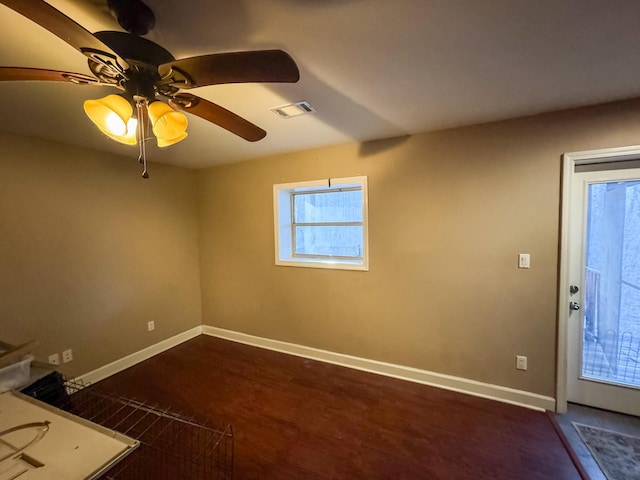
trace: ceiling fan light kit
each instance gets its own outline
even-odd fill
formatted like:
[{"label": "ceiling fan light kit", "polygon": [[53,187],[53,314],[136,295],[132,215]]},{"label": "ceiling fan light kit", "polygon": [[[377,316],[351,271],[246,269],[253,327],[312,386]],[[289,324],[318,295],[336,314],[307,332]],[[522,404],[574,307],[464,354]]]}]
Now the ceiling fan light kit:
[{"label": "ceiling fan light kit", "polygon": [[186,136],[186,131],[188,124],[188,118],[182,113],[176,111],[168,105],[160,101],[156,101],[148,105],[148,112],[152,127],[152,130],[158,141],[168,142],[173,141],[171,145],[187,137]]},{"label": "ceiling fan light kit", "polygon": [[0,0],[0,3],[30,19],[61,39],[87,57],[89,69],[95,77],[79,73],[20,67],[0,67],[0,81],[61,81],[81,85],[94,85],[110,87],[122,91],[96,100],[87,100],[84,104],[85,112],[104,134],[115,141],[128,145],[139,145],[139,161],[144,164],[143,177],[147,179],[145,143],[150,126],[159,148],[173,145],[187,138],[188,118],[183,112],[193,114],[251,142],[263,139],[267,132],[249,121],[218,105],[184,90],[210,85],[233,83],[280,82],[293,83],[299,81],[299,70],[293,59],[283,50],[270,50],[209,54],[176,60],[167,50],[153,42],[139,36],[147,33],[156,24],[153,12],[141,0],[107,0],[109,9],[128,33],[112,31],[92,33],[43,0]]},{"label": "ceiling fan light kit", "polygon": [[107,136],[113,140],[120,143],[133,146],[138,143],[137,134],[137,118],[131,116],[127,123],[127,132],[123,135],[118,135],[111,132],[105,129],[99,127],[100,131]]},{"label": "ceiling fan light kit", "polygon": [[[103,134],[116,141],[128,145],[135,145],[138,141],[137,129],[139,122],[137,118],[139,114],[133,110],[132,105],[121,95],[111,94],[101,99],[84,101],[84,107],[85,113]],[[188,119],[184,114],[175,110],[163,102],[157,101],[147,104],[147,99],[141,98],[135,102],[148,110],[147,115],[150,122],[152,131],[157,140],[158,146],[165,147],[175,144],[187,137],[186,131],[188,124]],[[149,140],[145,136],[144,141]]]},{"label": "ceiling fan light kit", "polygon": [[161,148],[163,148],[171,146],[181,141],[187,137],[188,133],[187,132],[183,132],[182,134],[174,138],[166,139],[162,139],[164,138],[157,137],[157,146]]},{"label": "ceiling fan light kit", "polygon": [[85,101],[83,106],[86,114],[101,130],[106,131],[113,135],[120,136],[126,135],[128,122],[133,113],[133,107],[126,99],[119,95],[112,94],[100,99]]}]

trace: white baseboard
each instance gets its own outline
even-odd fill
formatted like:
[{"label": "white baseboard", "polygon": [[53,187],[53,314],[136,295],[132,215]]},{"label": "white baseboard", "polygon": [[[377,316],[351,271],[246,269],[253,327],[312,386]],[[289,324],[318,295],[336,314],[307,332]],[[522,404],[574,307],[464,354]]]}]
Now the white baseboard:
[{"label": "white baseboard", "polygon": [[498,401],[543,411],[555,409],[555,398],[505,387],[389,363],[352,356],[281,341],[251,335],[205,325],[196,327],[96,369],[76,378],[83,383],[96,383],[182,343],[203,334],[288,354],[400,379]]},{"label": "white baseboard", "polygon": [[150,358],[171,348],[202,334],[203,326],[197,326],[187,331],[174,336],[129,355],[78,377],[76,379],[83,383],[95,383]]},{"label": "white baseboard", "polygon": [[255,336],[210,326],[203,325],[202,330],[203,334],[284,353],[347,367],[359,370],[423,384],[471,395],[538,410],[555,410],[555,398],[533,393],[442,374],[399,365],[366,359],[295,344]]}]

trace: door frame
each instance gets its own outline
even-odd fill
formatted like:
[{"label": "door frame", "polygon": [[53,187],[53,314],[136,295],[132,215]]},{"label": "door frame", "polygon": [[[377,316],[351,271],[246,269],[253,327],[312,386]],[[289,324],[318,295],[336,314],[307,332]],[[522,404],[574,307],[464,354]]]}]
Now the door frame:
[{"label": "door frame", "polygon": [[567,413],[568,346],[569,308],[570,297],[569,290],[570,285],[569,272],[569,255],[570,237],[569,220],[570,216],[573,180],[576,166],[581,165],[615,162],[640,159],[640,145],[567,153],[562,155],[562,175],[560,241],[558,296],[557,314],[558,320],[557,343],[556,403],[556,413]]}]

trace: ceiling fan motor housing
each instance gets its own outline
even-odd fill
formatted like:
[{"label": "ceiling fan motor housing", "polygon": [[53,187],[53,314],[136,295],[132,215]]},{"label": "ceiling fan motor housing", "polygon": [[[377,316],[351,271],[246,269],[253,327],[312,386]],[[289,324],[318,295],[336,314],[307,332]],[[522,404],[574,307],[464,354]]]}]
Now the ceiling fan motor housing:
[{"label": "ceiling fan motor housing", "polygon": [[124,32],[109,31],[94,32],[94,36],[103,42],[121,57],[128,61],[131,60],[137,63],[144,63],[157,68],[159,65],[176,60],[171,53],[159,45],[147,39],[130,35]]},{"label": "ceiling fan motor housing", "polygon": [[179,89],[161,84],[158,66],[176,59],[165,49],[150,40],[123,32],[109,31],[103,31],[93,34],[129,63],[129,68],[125,71],[121,71],[110,65],[105,65],[89,57],[89,66],[93,73],[103,82],[121,86],[125,91],[128,97],[143,96],[149,100],[153,99],[155,95],[154,86],[158,86],[162,93],[173,93]]},{"label": "ceiling fan motor housing", "polygon": [[147,34],[155,25],[155,16],[151,9],[140,0],[108,0],[108,6],[111,13],[125,30],[130,33],[138,36]]}]

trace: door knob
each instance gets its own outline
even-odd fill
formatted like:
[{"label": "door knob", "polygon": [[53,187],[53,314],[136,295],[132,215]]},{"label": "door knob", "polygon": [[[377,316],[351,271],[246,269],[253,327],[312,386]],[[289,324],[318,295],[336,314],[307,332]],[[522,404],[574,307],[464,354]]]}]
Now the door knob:
[{"label": "door knob", "polygon": [[580,308],[581,308],[579,304],[575,302],[570,302],[569,306],[570,310],[574,310],[575,311],[580,310]]}]

